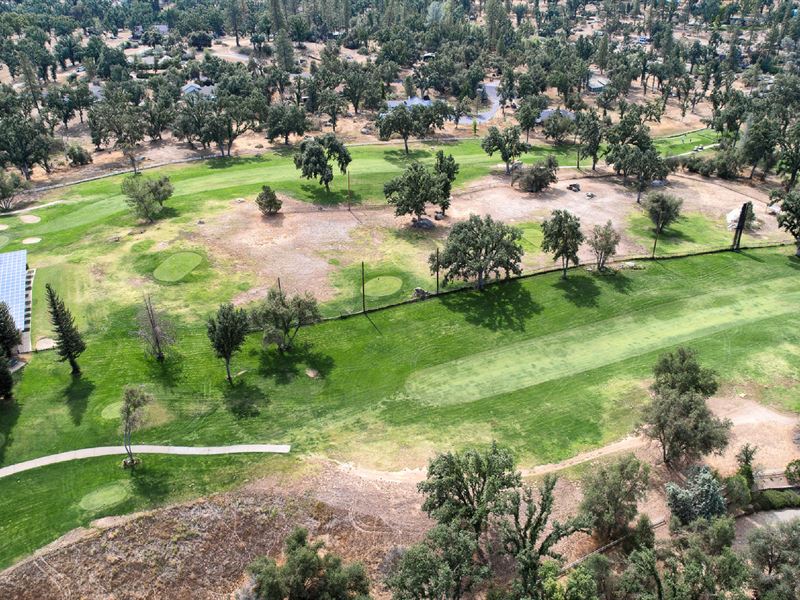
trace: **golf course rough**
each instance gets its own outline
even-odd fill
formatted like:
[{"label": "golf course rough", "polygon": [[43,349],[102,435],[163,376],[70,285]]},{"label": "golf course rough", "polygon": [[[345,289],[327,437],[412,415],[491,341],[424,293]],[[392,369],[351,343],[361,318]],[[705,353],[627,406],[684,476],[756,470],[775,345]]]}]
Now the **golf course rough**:
[{"label": "golf course rough", "polygon": [[365,284],[365,295],[373,297],[381,297],[390,296],[398,292],[403,287],[403,280],[395,276],[379,276],[368,280]]},{"label": "golf course rough", "polygon": [[176,283],[183,279],[202,263],[203,257],[199,254],[195,252],[185,251],[181,251],[170,256],[158,265],[158,266],[153,272],[153,276],[159,281],[169,283]]}]

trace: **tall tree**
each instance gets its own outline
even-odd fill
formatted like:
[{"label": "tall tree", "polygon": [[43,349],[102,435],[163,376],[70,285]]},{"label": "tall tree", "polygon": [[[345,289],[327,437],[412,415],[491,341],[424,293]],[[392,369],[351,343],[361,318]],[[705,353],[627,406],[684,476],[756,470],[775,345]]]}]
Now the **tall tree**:
[{"label": "tall tree", "polygon": [[550,219],[544,221],[541,226],[543,234],[542,249],[546,252],[552,252],[555,260],[561,259],[562,265],[562,278],[567,279],[567,271],[570,263],[579,265],[578,251],[584,240],[584,236],[580,228],[580,219],[568,211],[557,209],[552,212]]},{"label": "tall tree", "polygon": [[11,211],[15,208],[16,204],[17,193],[24,187],[22,180],[14,173],[9,173],[4,169],[0,169],[0,211],[5,212]]},{"label": "tall tree", "polygon": [[531,148],[530,144],[521,141],[520,136],[521,132],[519,127],[516,126],[507,128],[501,133],[499,129],[493,126],[489,130],[487,136],[481,141],[481,146],[488,155],[492,157],[495,152],[499,153],[506,167],[506,174],[511,174],[511,164],[524,153],[528,152]]},{"label": "tall tree", "polygon": [[239,351],[246,338],[249,323],[247,313],[242,309],[237,309],[229,303],[220,306],[215,316],[208,319],[207,326],[207,334],[217,357],[224,359],[227,379],[232,386],[233,382],[230,367],[230,363],[234,354]]},{"label": "tall tree", "polygon": [[13,394],[14,380],[13,375],[10,370],[8,358],[0,357],[0,401],[9,402],[13,399]]},{"label": "tall tree", "polygon": [[132,433],[141,426],[144,417],[143,410],[146,405],[153,403],[153,397],[140,386],[126,386],[124,390],[120,414],[123,427],[123,442],[127,455],[123,465],[128,468],[134,468],[136,464],[136,459],[133,454],[131,441]]},{"label": "tall tree", "polygon": [[665,228],[678,220],[681,214],[682,200],[669,194],[661,192],[657,192],[648,195],[645,199],[644,208],[647,214],[654,226],[655,237],[651,256],[655,257],[656,248],[659,237]]},{"label": "tall tree", "polygon": [[440,205],[445,194],[443,188],[445,180],[417,162],[412,162],[401,175],[389,181],[384,184],[384,193],[388,203],[394,206],[396,216],[413,215],[416,223],[425,213],[427,203]]},{"label": "tall tree", "polygon": [[646,496],[649,480],[649,465],[640,461],[631,453],[611,463],[596,466],[583,477],[581,486],[583,494],[580,510],[584,514],[594,533],[601,542],[609,542],[628,533],[629,525],[637,513],[637,503]]},{"label": "tall tree", "polygon": [[587,242],[592,249],[596,258],[598,271],[604,271],[608,259],[616,254],[617,247],[621,239],[620,235],[614,228],[610,220],[604,225],[595,225]]},{"label": "tall tree", "polygon": [[335,160],[343,176],[347,172],[347,168],[352,159],[348,150],[342,141],[332,134],[327,134],[323,136],[304,140],[300,145],[298,151],[293,158],[296,168],[301,170],[302,176],[308,179],[319,178],[321,184],[325,186],[326,192],[330,192],[329,184],[333,179],[333,171],[330,162]]},{"label": "tall tree", "polygon": [[560,561],[564,559],[555,549],[555,544],[577,532],[588,532],[588,526],[584,518],[572,518],[563,523],[556,521],[550,522],[554,501],[554,489],[558,478],[552,475],[546,475],[538,490],[538,502],[532,489],[528,486],[508,491],[504,494],[502,513],[507,516],[500,524],[500,535],[504,552],[515,559],[517,576],[513,585],[521,598],[544,598],[543,579],[542,573],[543,563],[549,559]]},{"label": "tall tree", "polygon": [[46,295],[51,321],[56,338],[57,350],[61,361],[69,362],[73,376],[79,376],[81,371],[76,359],[85,351],[86,346],[74,323],[74,319],[71,313],[63,301],[57,294],[49,283],[46,286]]},{"label": "tall tree", "polygon": [[429,462],[426,479],[417,486],[425,498],[421,509],[442,524],[454,524],[471,530],[476,541],[480,540],[487,527],[490,514],[499,508],[503,493],[513,489],[521,484],[521,475],[517,472],[514,459],[510,451],[494,443],[486,450],[470,449],[463,452],[439,454]]},{"label": "tall tree", "polygon": [[315,296],[307,292],[303,295],[295,295],[290,297],[279,288],[271,288],[265,300],[251,311],[251,322],[263,331],[263,340],[265,344],[275,343],[281,353],[291,349],[295,338],[301,327],[308,326],[321,321],[321,316]]},{"label": "tall tree", "polygon": [[435,156],[435,161],[433,169],[434,173],[440,177],[442,184],[441,188],[442,192],[442,196],[439,205],[443,216],[450,205],[450,200],[452,185],[459,171],[459,166],[452,155],[445,155],[443,150],[438,150]]},{"label": "tall tree", "polygon": [[789,233],[794,238],[797,248],[796,256],[800,258],[800,192],[796,190],[791,190],[785,193],[775,192],[771,193],[771,202],[774,203],[780,201],[781,212],[777,216],[779,226]]},{"label": "tall tree", "polygon": [[10,359],[15,352],[17,347],[21,344],[21,334],[10,312],[8,305],[4,302],[0,302],[0,350],[6,358]]},{"label": "tall tree", "polygon": [[577,112],[576,119],[577,134],[579,145],[577,156],[577,168],[580,169],[580,159],[592,157],[592,171],[596,170],[596,164],[601,150],[604,133],[604,124],[597,112],[593,109],[587,112]]},{"label": "tall tree", "polygon": [[442,254],[435,253],[430,256],[429,262],[432,273],[436,273],[441,268],[444,272],[444,285],[457,278],[466,281],[475,280],[478,289],[482,290],[487,279],[491,276],[499,277],[502,270],[507,278],[512,274],[518,275],[522,274],[521,261],[524,251],[520,242],[522,235],[520,230],[494,220],[488,214],[485,218],[475,215],[470,215],[469,219],[455,224],[450,232]]}]

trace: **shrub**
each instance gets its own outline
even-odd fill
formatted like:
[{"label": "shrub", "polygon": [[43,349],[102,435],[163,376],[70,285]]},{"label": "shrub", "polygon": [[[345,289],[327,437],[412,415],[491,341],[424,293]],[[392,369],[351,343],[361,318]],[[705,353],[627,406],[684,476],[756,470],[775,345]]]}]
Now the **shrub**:
[{"label": "shrub", "polygon": [[67,152],[67,157],[69,160],[72,167],[81,166],[89,164],[93,162],[93,160],[90,152],[78,144],[70,146]]},{"label": "shrub", "polygon": [[727,478],[724,480],[725,490],[725,495],[729,508],[742,510],[751,504],[751,497],[750,486],[746,478],[742,475],[737,474]]},{"label": "shrub", "polygon": [[255,201],[262,214],[266,216],[273,215],[281,209],[282,205],[282,201],[277,196],[270,186],[264,185],[261,192],[257,196]]},{"label": "shrub", "polygon": [[793,485],[800,485],[800,459],[796,459],[788,463],[785,471],[785,475],[788,482]]},{"label": "shrub", "polygon": [[753,508],[758,511],[779,510],[789,508],[800,508],[800,494],[792,490],[766,490],[755,494],[753,498]]},{"label": "shrub", "polygon": [[683,488],[673,483],[666,484],[667,501],[673,515],[684,525],[701,518],[709,519],[726,514],[726,507],[722,492],[722,485],[708,467],[704,466],[692,469],[687,481],[687,486]]}]

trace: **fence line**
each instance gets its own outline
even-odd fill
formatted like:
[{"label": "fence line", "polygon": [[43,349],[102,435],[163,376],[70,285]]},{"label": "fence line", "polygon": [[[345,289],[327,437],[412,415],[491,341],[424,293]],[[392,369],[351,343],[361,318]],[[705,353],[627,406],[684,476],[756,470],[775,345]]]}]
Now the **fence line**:
[{"label": "fence line", "polygon": [[[369,307],[359,311],[347,312],[325,317],[321,320],[326,321],[339,320],[372,313],[410,304],[414,304],[429,299],[465,291],[472,291],[476,289],[474,284],[465,283],[449,289],[440,289],[439,293],[426,291],[425,297],[411,298],[378,306]],[[726,246],[660,256],[642,255],[628,255],[616,257],[613,261],[608,261],[608,265],[618,265],[628,262],[636,261],[645,262],[655,262],[730,252],[734,252],[730,245]],[[526,279],[563,271],[562,267],[542,267],[517,276],[513,276],[487,281],[484,286],[502,285],[509,282]],[[795,246],[795,242],[766,242],[762,244],[752,244],[741,246],[738,251]],[[567,268],[571,271],[581,268],[585,268],[584,265],[574,265]],[[363,296],[353,299],[354,303],[363,301]]]}]

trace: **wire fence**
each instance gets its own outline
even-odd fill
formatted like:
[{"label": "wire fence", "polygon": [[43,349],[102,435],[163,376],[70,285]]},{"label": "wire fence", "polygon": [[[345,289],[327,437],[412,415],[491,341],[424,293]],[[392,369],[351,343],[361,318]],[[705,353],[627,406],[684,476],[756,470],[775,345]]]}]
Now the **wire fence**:
[{"label": "wire fence", "polygon": [[[434,271],[427,273],[411,273],[393,264],[370,264],[365,261],[345,268],[342,273],[341,298],[323,306],[324,320],[342,319],[476,289],[476,283],[460,281],[444,284],[443,275]],[[634,269],[642,267],[641,263],[654,262],[730,252],[734,251],[733,243],[725,245],[712,245],[694,248],[690,251],[677,249],[647,254],[618,255],[607,263],[608,267],[619,269]],[[524,274],[485,281],[485,287],[494,286],[560,272],[562,267],[552,266],[525,270]],[[789,241],[751,240],[741,243],[737,251],[755,250],[769,248],[793,247],[796,243]],[[569,267],[569,270],[595,268],[592,263]]]}]

